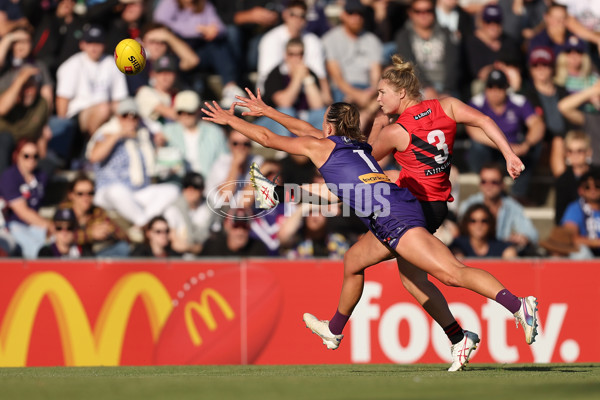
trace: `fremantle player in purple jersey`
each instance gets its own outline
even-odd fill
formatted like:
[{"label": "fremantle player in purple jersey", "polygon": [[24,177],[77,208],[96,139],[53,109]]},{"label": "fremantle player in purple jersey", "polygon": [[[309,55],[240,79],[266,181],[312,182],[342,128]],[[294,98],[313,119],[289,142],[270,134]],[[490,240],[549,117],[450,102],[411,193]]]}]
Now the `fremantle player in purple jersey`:
[{"label": "fremantle player in purple jersey", "polygon": [[[537,334],[537,303],[534,297],[520,298],[511,293],[490,272],[466,266],[456,259],[447,247],[426,229],[423,213],[419,203],[409,191],[390,182],[370,153],[371,148],[360,131],[358,108],[346,103],[335,103],[328,108],[323,121],[323,139],[310,136],[294,137],[279,136],[265,128],[255,125],[235,116],[232,109],[222,110],[216,102],[206,103],[203,111],[206,120],[223,125],[227,125],[265,147],[308,157],[320,171],[333,194],[355,209],[374,236],[366,235],[349,250],[353,258],[361,258],[350,262],[344,257],[344,278],[337,311],[331,321],[319,320],[308,312],[304,316],[305,324],[321,338],[328,348],[337,349],[343,337],[342,331],[362,294],[364,283],[364,271],[367,267],[395,257],[401,257],[446,285],[465,288],[496,301],[512,312],[525,329],[526,341],[532,344]],[[387,246],[378,246],[380,241]]]}]

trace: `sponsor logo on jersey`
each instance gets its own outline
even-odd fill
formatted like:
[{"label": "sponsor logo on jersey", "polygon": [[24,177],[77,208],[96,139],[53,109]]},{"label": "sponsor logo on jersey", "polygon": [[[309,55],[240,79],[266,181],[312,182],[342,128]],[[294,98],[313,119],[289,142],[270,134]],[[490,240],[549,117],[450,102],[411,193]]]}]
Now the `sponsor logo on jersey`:
[{"label": "sponsor logo on jersey", "polygon": [[414,120],[418,120],[431,114],[432,112],[432,111],[429,107],[427,110],[419,114],[414,116]]},{"label": "sponsor logo on jersey", "polygon": [[364,174],[359,176],[358,178],[364,183],[370,184],[380,182],[390,182],[389,178],[385,174],[377,173],[367,173],[369,174]]}]

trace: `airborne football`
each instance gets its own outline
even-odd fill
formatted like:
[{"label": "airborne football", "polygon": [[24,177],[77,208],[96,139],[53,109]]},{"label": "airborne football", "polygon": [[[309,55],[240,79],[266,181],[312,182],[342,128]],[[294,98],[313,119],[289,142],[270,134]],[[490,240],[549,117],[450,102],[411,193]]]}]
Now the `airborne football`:
[{"label": "airborne football", "polygon": [[141,72],[144,68],[146,64],[146,56],[144,48],[142,47],[140,43],[133,39],[128,38],[119,42],[114,51],[114,57],[116,65],[121,72],[128,75],[135,75]]}]

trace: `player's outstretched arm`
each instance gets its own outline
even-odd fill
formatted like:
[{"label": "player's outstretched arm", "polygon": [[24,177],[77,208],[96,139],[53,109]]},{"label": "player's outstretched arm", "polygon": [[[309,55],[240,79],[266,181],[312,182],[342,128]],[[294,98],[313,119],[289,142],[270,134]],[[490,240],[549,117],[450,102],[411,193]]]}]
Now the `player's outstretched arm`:
[{"label": "player's outstretched arm", "polygon": [[455,98],[449,97],[440,101],[445,112],[450,116],[458,123],[462,123],[482,130],[488,139],[492,141],[505,158],[509,175],[515,180],[525,168],[524,164],[512,149],[505,136],[496,123],[489,117],[472,107]]},{"label": "player's outstretched arm", "polygon": [[234,104],[251,110],[241,113],[245,116],[253,116],[257,117],[264,116],[278,122],[291,132],[297,136],[312,136],[318,138],[322,138],[323,136],[322,131],[313,127],[312,125],[305,121],[289,116],[266,104],[262,99],[260,89],[257,90],[257,94],[255,96],[250,89],[246,88],[245,89],[248,94],[247,98],[236,96],[239,101]]},{"label": "player's outstretched arm", "polygon": [[254,141],[265,147],[283,151],[291,154],[308,156],[314,164],[319,167],[326,161],[330,151],[334,148],[333,142],[320,140],[312,137],[286,137],[277,135],[268,129],[248,122],[235,116],[233,111],[235,106],[233,104],[229,110],[223,110],[215,100],[212,103],[206,102],[202,112],[207,116],[202,119],[222,125],[227,125]]}]

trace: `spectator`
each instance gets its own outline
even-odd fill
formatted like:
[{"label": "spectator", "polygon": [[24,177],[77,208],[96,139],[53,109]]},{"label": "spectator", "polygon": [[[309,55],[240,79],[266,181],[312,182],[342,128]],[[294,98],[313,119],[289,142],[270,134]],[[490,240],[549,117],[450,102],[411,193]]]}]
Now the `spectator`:
[{"label": "spectator", "polygon": [[144,226],[152,218],[162,213],[175,199],[180,191],[176,186],[168,183],[156,184],[150,184],[150,177],[153,170],[153,163],[154,151],[148,130],[140,125],[138,110],[135,102],[131,97],[119,102],[116,115],[98,129],[88,143],[86,154],[87,158],[93,165],[97,186],[93,203],[108,210],[116,210],[118,214],[138,227]]},{"label": "spectator", "polygon": [[502,15],[501,10],[496,4],[488,4],[476,21],[476,27],[474,35],[467,37],[465,42],[466,60],[472,84],[471,92],[475,94],[479,93],[489,74],[494,69],[502,69],[504,73],[508,75],[511,88],[518,90],[521,85],[521,71],[519,67],[514,68],[523,64],[520,57],[521,51],[518,44],[502,32]]},{"label": "spectator", "polygon": [[458,97],[460,65],[458,43],[447,29],[441,27],[436,21],[434,0],[412,0],[408,11],[409,19],[396,37],[397,51],[405,60],[410,61],[417,66],[417,71],[424,88],[424,95],[425,99],[436,98],[443,93]]},{"label": "spectator", "polygon": [[[541,117],[535,113],[532,105],[524,96],[507,93],[508,81],[506,76],[501,70],[492,70],[486,82],[485,92],[472,98],[470,105],[491,118],[505,134],[514,151],[522,160],[526,168],[512,187],[512,194],[516,197],[523,200],[527,198],[527,192],[535,167],[540,156],[541,148],[540,143],[544,136],[545,126]],[[469,163],[472,171],[479,171],[487,161],[499,161],[503,159],[501,154],[486,137],[481,130],[468,126],[465,128],[471,139],[472,145],[469,152]]]},{"label": "spectator", "polygon": [[47,125],[49,112],[48,103],[40,94],[39,70],[31,66],[24,66],[18,72],[8,88],[0,93],[0,174],[12,163],[11,156],[17,142],[22,139],[27,139],[35,143],[38,149],[38,156],[45,156],[48,142],[51,135],[50,130]]},{"label": "spectator", "polygon": [[449,30],[452,34],[455,42],[461,42],[468,36],[472,35],[474,31],[474,20],[471,15],[466,12],[459,4],[458,0],[437,0],[435,7],[435,14],[437,23],[441,26]]},{"label": "spectator", "polygon": [[579,130],[574,130],[568,132],[564,139],[560,143],[563,147],[560,152],[562,156],[561,162],[554,165],[553,173],[555,177],[555,191],[556,195],[555,204],[555,223],[559,225],[567,205],[574,201],[578,198],[577,190],[580,177],[591,170],[592,154],[591,141],[590,136]]},{"label": "spectator", "polygon": [[[592,86],[599,78],[598,74],[594,69],[593,64],[589,55],[586,51],[586,45],[582,40],[574,36],[570,36],[563,50],[558,56],[556,64],[555,82],[559,85],[564,86],[569,93],[577,92]],[[586,105],[582,108],[586,111],[594,111],[593,105]]]},{"label": "spectator", "polygon": [[568,29],[572,31],[577,36],[585,40],[595,44],[596,48],[592,54],[596,65],[600,67],[598,56],[598,49],[600,49],[600,11],[599,2],[592,0],[556,0],[556,2],[565,5],[568,11],[567,24]]},{"label": "spectator", "polygon": [[[316,128],[320,128],[326,109],[326,104],[330,97],[328,90],[320,86],[320,81],[315,73],[303,62],[304,46],[302,40],[293,37],[286,46],[286,52],[283,63],[273,69],[269,74],[265,83],[264,99],[265,103],[276,108],[283,113],[307,121]],[[266,127],[277,134],[287,136],[291,134],[283,126],[266,117],[261,117],[254,123]]]},{"label": "spectator", "polygon": [[509,196],[505,194],[505,188],[503,178],[504,167],[494,164],[486,164],[481,170],[479,174],[480,178],[480,192],[469,197],[463,201],[459,207],[459,220],[465,213],[465,212],[471,205],[481,203],[486,205],[495,217],[496,223],[496,239],[508,242],[516,247],[520,255],[534,255],[538,239],[538,233],[532,222],[525,214],[525,210],[519,203]]},{"label": "spectator", "polygon": [[[19,137],[38,137],[42,158],[51,158],[54,164],[64,164],[68,160],[75,127],[74,122],[51,116],[48,120],[48,116],[54,109],[54,81],[45,63],[34,57],[32,52],[33,48],[31,32],[25,28],[17,28],[0,39],[0,62],[2,74],[0,78],[0,91],[3,92],[15,82],[22,68],[26,67],[35,67],[38,72],[35,76],[35,85],[38,89],[38,96],[44,99],[46,104],[45,116],[41,109],[40,101],[36,98],[32,106],[35,111],[33,116],[31,109],[24,115],[22,110],[16,104],[7,119],[18,119],[22,122],[13,125],[16,121],[12,121],[10,129],[16,141]],[[35,133],[31,132],[32,128],[38,129],[40,123],[44,124],[43,130],[39,130]],[[6,151],[10,152],[13,146],[6,146]],[[52,152],[47,153],[47,146]],[[27,108],[31,107],[22,103]],[[22,126],[24,122],[27,126]],[[33,87],[29,89],[33,91]]]},{"label": "spectator", "polygon": [[47,183],[47,175],[37,168],[39,156],[38,148],[35,141],[28,139],[21,139],[17,144],[12,156],[13,164],[0,175],[0,194],[6,205],[5,215],[9,232],[20,247],[23,256],[30,259],[35,258],[40,248],[44,245],[47,234],[52,234],[52,222],[42,217],[39,213],[39,209],[43,200]]},{"label": "spectator", "polygon": [[[592,159],[592,163],[596,164],[600,164],[600,111],[600,81],[596,81],[593,85],[585,89],[565,97],[558,102],[558,109],[563,116],[571,123],[580,128],[591,137]],[[582,110],[581,106],[589,103],[592,107]]]},{"label": "spectator", "polygon": [[207,179],[207,186],[208,200],[210,204],[217,208],[221,208],[226,205],[224,201],[234,200],[233,208],[240,208],[236,201],[242,201],[239,196],[243,195],[247,190],[252,191],[248,184],[250,165],[255,161],[258,165],[262,165],[263,160],[262,156],[252,154],[252,142],[242,134],[234,130],[228,130],[227,137],[228,153],[223,153],[217,158],[212,167]]},{"label": "spectator", "polygon": [[[176,150],[185,164],[185,170],[195,172],[207,177],[215,163],[221,155],[227,153],[227,143],[223,129],[219,126],[201,120],[200,109],[201,103],[200,98],[195,92],[187,90],[178,93],[175,97],[173,107],[177,115],[176,121],[165,125],[164,134],[168,148]],[[179,174],[183,175],[184,171]]]},{"label": "spectator", "polygon": [[161,216],[155,216],[148,222],[144,228],[144,242],[135,246],[131,253],[132,257],[154,257],[158,258],[175,257],[181,257],[181,254],[175,251],[171,247],[170,230],[167,222],[165,218]]},{"label": "spectator", "polygon": [[221,257],[237,257],[268,256],[268,251],[266,247],[260,240],[250,237],[250,226],[249,222],[250,218],[246,210],[238,208],[239,209],[231,209],[225,218],[223,224],[223,230],[207,240],[201,253],[200,256]]},{"label": "spectator", "polygon": [[299,39],[303,45],[303,53],[300,59],[306,67],[314,73],[319,81],[318,87],[321,88],[325,103],[331,103],[331,98],[326,71],[323,46],[318,36],[305,31],[307,10],[307,6],[304,0],[293,0],[288,2],[282,14],[283,23],[267,32],[260,41],[258,51],[257,87],[267,93],[265,83],[269,75],[285,61],[289,61],[285,56],[288,50],[287,46],[290,39]]},{"label": "spectator", "polygon": [[[200,59],[199,68],[204,70],[211,69],[220,75],[223,86],[221,97],[221,104],[224,108],[228,108],[236,101],[235,96],[245,94],[237,85],[238,73],[234,59],[230,52],[226,39],[226,28],[218,16],[212,2],[205,0],[192,0],[188,1],[168,0],[160,0],[156,7],[154,14],[154,20],[167,26],[190,45],[196,52]],[[201,87],[195,86],[195,90],[200,92]]]},{"label": "spectator", "polygon": [[75,234],[77,227],[77,221],[73,210],[69,208],[57,209],[53,218],[53,227],[54,235],[53,242],[46,245],[41,248],[38,253],[38,257],[42,258],[45,257],[69,259],[75,259],[85,257],[93,257],[94,255],[90,248],[86,246],[80,246],[75,239]]},{"label": "spectator", "polygon": [[[321,257],[336,259],[342,259],[345,253],[349,249],[350,244],[345,236],[341,233],[331,231],[330,220],[327,216],[323,214],[320,207],[304,203],[297,207],[293,214],[284,221],[280,228],[279,237],[282,249],[281,251],[287,258],[298,259]],[[333,205],[328,208],[327,212],[332,213],[337,213],[337,205]]]},{"label": "spectator", "polygon": [[80,37],[84,24],[84,18],[74,12],[76,3],[76,0],[58,0],[55,10],[44,13],[39,24],[35,24],[34,47],[36,51],[36,57],[47,65],[52,76],[55,76],[58,68],[64,61],[79,51],[79,43]]},{"label": "spectator", "polygon": [[498,0],[497,3],[502,12],[503,18],[502,24],[503,32],[517,43],[521,44],[525,41],[529,40],[537,33],[544,22],[544,14],[547,8],[547,3],[552,3],[545,0]]},{"label": "spectator", "polygon": [[32,53],[33,48],[31,31],[23,27],[19,27],[0,38],[0,91],[6,89],[14,80],[20,69],[25,65],[32,66],[38,69],[40,81],[40,92],[42,97],[46,100],[49,110],[53,110],[54,94],[54,82],[46,65],[34,57]]},{"label": "spectator", "polygon": [[572,34],[572,33],[568,31],[566,22],[568,16],[566,7],[553,1],[548,7],[544,15],[544,29],[532,38],[529,44],[529,53],[531,53],[532,49],[543,46],[548,47],[553,51],[553,54],[560,54],[565,48]]},{"label": "spectator", "polygon": [[164,215],[172,232],[172,246],[174,250],[181,253],[197,255],[201,252],[204,243],[209,237],[211,226],[214,221],[216,216],[210,209],[203,194],[204,188],[204,179],[201,174],[194,172],[189,172],[183,177],[182,184],[182,193],[165,211]]},{"label": "spectator", "polygon": [[162,132],[166,123],[177,120],[177,112],[173,105],[173,98],[178,90],[175,87],[176,75],[178,71],[177,62],[174,56],[166,54],[157,59],[155,64],[149,73],[150,77],[149,84],[141,87],[137,92],[135,97],[143,123],[154,133]]},{"label": "spectator", "polygon": [[81,247],[91,249],[95,255],[102,257],[128,257],[130,250],[127,235],[124,231],[108,214],[104,209],[93,204],[93,200],[95,192],[95,185],[93,180],[84,173],[80,172],[70,183],[66,201],[62,202],[59,206],[59,208],[73,209],[77,224],[75,231],[75,243]]},{"label": "spectator", "polygon": [[199,64],[200,60],[198,56],[195,52],[187,43],[172,32],[169,28],[162,24],[151,22],[143,27],[141,34],[142,42],[146,51],[147,62],[144,70],[136,75],[127,77],[130,90],[137,92],[137,88],[145,85],[149,85],[150,74],[154,69],[154,63],[166,56],[176,58],[175,69],[181,77],[182,82],[177,81],[177,85],[190,82],[186,82],[193,78],[194,68]]},{"label": "spectator", "polygon": [[551,147],[551,165],[557,152],[556,146],[562,146],[561,142],[567,129],[567,124],[561,114],[556,112],[560,100],[568,94],[563,87],[557,85],[553,82],[554,68],[554,55],[551,48],[547,47],[536,47],[531,52],[529,56],[529,73],[531,77],[531,81],[525,86],[524,95],[531,103],[536,113],[541,116],[544,120],[546,130],[544,136],[545,140]]},{"label": "spectator", "polygon": [[219,1],[215,2],[215,6],[219,15],[227,27],[227,33],[228,45],[234,58],[239,71],[243,73],[252,71],[256,71],[258,62],[258,45],[264,33],[268,31],[280,22],[279,13],[282,8],[280,0],[239,0],[235,2],[227,1]]},{"label": "spectator", "polygon": [[496,239],[495,218],[489,209],[483,204],[473,204],[465,211],[460,224],[460,234],[449,247],[456,256],[460,259],[467,257],[512,259],[517,257],[516,249],[508,243]]},{"label": "spectator", "polygon": [[7,33],[18,27],[26,27],[30,28],[29,22],[25,16],[18,0],[0,0],[0,37],[4,36]]},{"label": "spectator", "polygon": [[326,54],[326,66],[332,85],[333,101],[344,101],[356,104],[361,111],[361,118],[362,130],[366,129],[369,120],[379,108],[376,99],[378,81],[381,75],[382,43],[375,35],[364,30],[364,15],[366,10],[359,0],[347,0],[340,18],[341,25],[333,28],[325,34],[322,38]]},{"label": "spectator", "polygon": [[[126,77],[115,68],[113,57],[104,54],[104,31],[100,26],[91,25],[84,31],[80,44],[81,51],[72,56],[59,66],[57,73],[56,104],[56,113],[58,117],[71,119],[75,121],[80,132],[84,134],[86,138],[90,136],[105,122],[109,119],[117,103],[128,96]],[[80,136],[77,147],[82,147],[85,140]]]},{"label": "spectator", "polygon": [[590,170],[581,176],[579,180],[578,189],[579,199],[569,204],[561,220],[561,225],[568,229],[575,235],[575,242],[579,247],[579,251],[575,254],[571,254],[571,258],[586,259],[600,256],[600,171],[596,170]]}]

